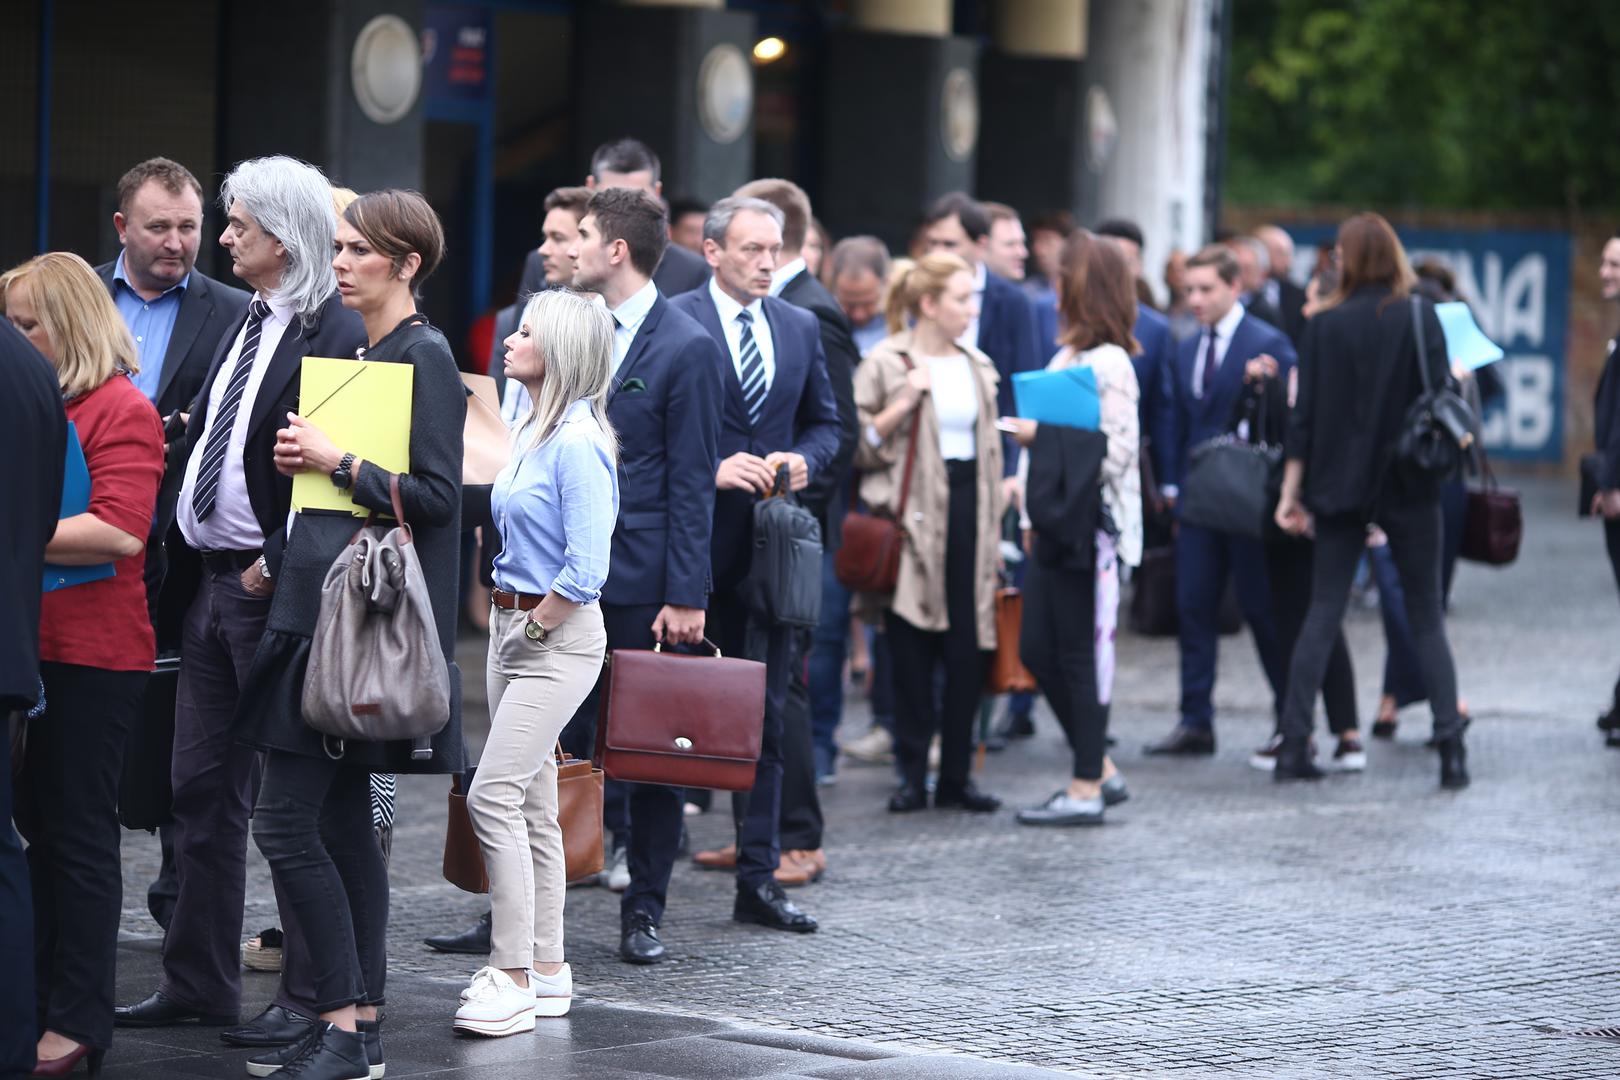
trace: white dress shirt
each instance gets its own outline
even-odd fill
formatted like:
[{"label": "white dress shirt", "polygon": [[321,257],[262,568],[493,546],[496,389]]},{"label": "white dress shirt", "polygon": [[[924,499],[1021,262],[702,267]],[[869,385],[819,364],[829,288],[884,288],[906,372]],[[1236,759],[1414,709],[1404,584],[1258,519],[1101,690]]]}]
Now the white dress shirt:
[{"label": "white dress shirt", "polygon": [[939,429],[939,444],[942,455],[946,460],[976,460],[976,437],[980,406],[976,381],[969,358],[961,353],[952,356],[938,357],[929,356],[921,357],[930,374],[930,393]]},{"label": "white dress shirt", "polygon": [[627,298],[616,309],[609,309],[615,320],[614,342],[612,356],[611,375],[616,377],[639,329],[657,298],[658,292],[656,285],[650,279],[641,289]]},{"label": "white dress shirt", "polygon": [[[707,287],[717,310],[719,319],[739,381],[742,377],[740,348],[742,325],[736,317],[745,308],[721,289],[712,276]],[[773,385],[776,369],[773,341],[769,324],[763,310],[762,300],[756,299],[746,307],[752,317],[752,333],[762,360],[767,391]]]},{"label": "white dress shirt", "polygon": [[1215,338],[1216,372],[1211,373],[1211,381],[1222,367],[1235,330],[1244,317],[1246,312],[1242,303],[1237,301],[1212,329],[1205,327],[1199,335],[1193,375],[1192,388],[1195,397],[1202,398],[1201,388],[1204,384],[1204,369],[1209,343],[1209,334],[1213,331]]},{"label": "white dress shirt", "polygon": [[[254,298],[269,303],[270,312],[261,325],[259,345],[228,437],[213,512],[205,522],[197,521],[192,501],[199,468],[223,398],[235,372],[247,326],[245,320],[210,388],[206,421],[188,458],[177,508],[177,518],[184,538],[191,547],[204,550],[254,550],[262,547],[265,539],[248,497],[242,462],[246,436],[257,394],[265,373],[295,313],[290,303],[256,294]],[[285,427],[285,417],[271,417],[267,422]]]},{"label": "white dress shirt", "polygon": [[807,269],[807,264],[801,256],[783,265],[773,272],[771,285],[768,296],[779,297],[786,285]]},{"label": "white dress shirt", "polygon": [[975,265],[974,274],[974,290],[976,302],[975,308],[976,312],[963,334],[957,339],[957,343],[966,347],[977,349],[979,344],[980,319],[982,315],[984,297],[987,281],[987,269],[982,261]]}]

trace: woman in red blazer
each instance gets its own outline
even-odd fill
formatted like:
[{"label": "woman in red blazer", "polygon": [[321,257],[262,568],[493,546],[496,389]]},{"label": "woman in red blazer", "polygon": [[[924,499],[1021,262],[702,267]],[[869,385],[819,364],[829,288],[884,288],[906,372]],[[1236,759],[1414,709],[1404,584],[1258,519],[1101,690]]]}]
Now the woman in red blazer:
[{"label": "woman in red blazer", "polygon": [[117,791],[126,732],[139,710],[156,651],[144,586],[144,550],[163,470],[163,431],[156,410],[126,376],[138,369],[136,345],[92,267],[74,254],[57,252],[37,257],[0,276],[0,311],[52,362],[91,477],[88,510],[61,520],[46,550],[47,563],[59,568],[112,566],[112,575],[46,592],[41,607],[40,652],[44,713],[29,723],[15,810],[17,824],[27,839],[36,927],[35,967],[42,1010],[35,1076],[66,1076],[82,1058],[95,1075],[112,1037],[114,970],[121,897]]}]

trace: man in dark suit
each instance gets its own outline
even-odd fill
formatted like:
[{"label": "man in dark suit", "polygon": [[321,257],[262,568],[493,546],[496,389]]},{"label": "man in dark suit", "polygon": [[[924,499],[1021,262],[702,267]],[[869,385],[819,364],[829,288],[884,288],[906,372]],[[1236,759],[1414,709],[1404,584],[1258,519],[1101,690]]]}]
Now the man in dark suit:
[{"label": "man in dark suit", "polygon": [[[813,313],[817,319],[830,382],[841,425],[840,439],[832,463],[820,472],[800,494],[800,502],[819,517],[823,540],[825,582],[841,537],[842,518],[845,508],[844,490],[859,431],[853,392],[853,371],[860,358],[847,317],[831,293],[809,271],[801,252],[813,219],[810,199],[797,184],[781,179],[763,179],[744,185],[734,195],[764,199],[783,213],[783,245],[769,294]],[[819,879],[827,866],[822,844],[824,823],[817,791],[817,781],[833,772],[837,755],[832,731],[813,731],[806,665],[800,662],[812,649],[812,633],[800,634],[791,668],[784,721],[784,771],[781,820],[782,863],[776,876],[783,884],[800,884]],[[848,599],[842,604],[824,588],[822,624],[814,633],[847,635]]]},{"label": "man in dark suit", "polygon": [[833,463],[841,440],[841,423],[815,316],[769,294],[782,246],[782,212],[767,201],[734,196],[715,203],[705,224],[705,256],[714,274],[707,287],[675,298],[671,305],[692,315],[722,348],[721,373],[724,384],[711,559],[715,589],[710,605],[711,637],[729,654],[764,659],[768,669],[762,745],[754,789],[734,806],[738,816],[736,921],[804,933],[816,930],[816,921],[788,901],[774,875],[780,862],[779,827],[784,709],[792,639],[786,628],[760,625],[740,594],[752,556],[753,504],[772,489],[779,468],[786,467],[792,491],[802,492]]},{"label": "man in dark suit", "polygon": [[[1147,445],[1155,474],[1162,477],[1166,468],[1167,435],[1159,427],[1164,412],[1162,403],[1168,393],[1174,350],[1168,319],[1146,303],[1139,302],[1133,332],[1143,351],[1132,358],[1139,385],[1139,429]],[[1140,284],[1144,280],[1142,258],[1145,241],[1142,231],[1135,222],[1116,218],[1098,223],[1094,229],[1095,234],[1111,238],[1124,252],[1134,280]],[[1157,496],[1144,490],[1145,497]]]},{"label": "man in dark suit", "polygon": [[[656,154],[641,141],[631,138],[622,138],[600,145],[593,154],[586,186],[592,189],[617,187],[642,189],[662,199],[661,164]],[[699,287],[708,279],[709,269],[702,257],[677,244],[668,244],[652,276],[652,280],[664,297],[672,297]]]},{"label": "man in dark suit", "polygon": [[[183,477],[168,545],[171,560],[157,612],[160,627],[179,629],[183,657],[176,702],[172,835],[179,894],[162,950],[163,976],[155,993],[136,1004],[115,1009],[118,1026],[149,1027],[194,1021],[217,1025],[235,1024],[241,1002],[240,941],[245,887],[247,831],[253,800],[256,753],[236,740],[235,721],[239,693],[261,638],[285,543],[292,484],[274,466],[275,432],[297,405],[303,356],[351,357],[367,338],[359,316],[341,306],[330,262],[336,224],[325,179],[310,166],[286,157],[243,161],[225,178],[220,195],[228,220],[219,242],[231,253],[234,273],[254,290],[246,311],[224,330],[185,429]],[[285,925],[283,979],[276,999],[257,1019],[224,1035],[238,1045],[273,1046],[302,1038],[316,1014],[313,973],[296,923]]]},{"label": "man in dark suit", "polygon": [[164,419],[169,452],[147,546],[146,577],[149,599],[154,611],[164,566],[162,540],[172,522],[180,482],[182,415],[188,411],[226,328],[238,320],[249,299],[246,292],[211,279],[195,269],[203,221],[203,194],[198,180],[182,165],[160,156],[139,163],[124,174],[117,185],[118,207],[112,219],[123,249],[117,259],[96,268],[134,337],[142,368],[134,380]]},{"label": "man in dark suit", "polygon": [[[0,531],[0,714],[7,722],[35,706],[39,697],[39,616],[45,548],[57,526],[62,490],[67,426],[57,377],[52,367],[8,321],[0,317],[0,400],[6,401],[6,423],[0,426],[0,456],[9,466],[0,472],[0,506],[6,507],[6,527]],[[33,925],[30,880],[25,856],[11,820],[13,799],[10,737],[0,739],[0,857],[0,968],[13,974],[0,982],[0,1076],[26,1076],[35,1068],[37,1029],[33,967]]]},{"label": "man in dark suit", "polygon": [[[705,635],[710,586],[709,558],[722,395],[719,351],[704,330],[665,299],[650,278],[669,242],[661,201],[646,190],[608,188],[594,193],[568,254],[575,267],[574,285],[601,294],[615,320],[613,375],[607,414],[620,438],[620,511],[612,542],[611,567],[601,602],[609,649],[651,649],[656,644],[698,644]],[[655,964],[666,956],[658,934],[682,827],[683,792],[659,785],[630,784],[627,823],[611,821],[627,851],[630,881],[621,901],[621,957],[630,963]],[[584,757],[594,752],[597,703],[593,692],[564,733],[564,747]]]},{"label": "man in dark suit", "polygon": [[1239,266],[1240,284],[1239,300],[1250,315],[1279,330],[1283,328],[1282,315],[1266,297],[1266,288],[1271,279],[1270,258],[1267,246],[1252,235],[1237,235],[1229,238],[1226,245],[1235,257]]},{"label": "man in dark suit", "polygon": [[[1188,261],[1187,280],[1189,303],[1204,330],[1180,346],[1160,427],[1168,437],[1167,472],[1161,479],[1164,494],[1174,505],[1190,447],[1227,431],[1249,366],[1253,364],[1284,380],[1296,362],[1295,351],[1282,332],[1247,313],[1239,301],[1240,281],[1238,263],[1228,247],[1215,244]],[[1181,683],[1180,722],[1166,738],[1147,747],[1148,754],[1206,755],[1214,752],[1212,692],[1216,673],[1219,608],[1229,575],[1235,581],[1238,598],[1276,699],[1285,680],[1287,657],[1281,657],[1272,616],[1262,543],[1181,522],[1177,542],[1177,602],[1180,625]]]},{"label": "man in dark suit", "polygon": [[1302,337],[1307,320],[1303,309],[1307,299],[1304,289],[1293,281],[1291,273],[1295,252],[1292,238],[1284,229],[1272,224],[1264,224],[1255,229],[1254,236],[1267,249],[1269,265],[1269,278],[1261,289],[1264,300],[1278,315],[1281,321],[1274,325],[1286,333],[1292,343],[1297,347]]},{"label": "man in dark suit", "polygon": [[[1620,587],[1620,335],[1608,342],[1608,351],[1594,401],[1594,432],[1598,469],[1594,479],[1597,491],[1590,511],[1603,521],[1606,548],[1616,582]],[[1610,303],[1620,302],[1620,230],[1607,240],[1602,250],[1599,270],[1601,296]],[[1610,707],[1598,719],[1598,727],[1606,733],[1607,746],[1620,749],[1620,679],[1613,688]]]}]

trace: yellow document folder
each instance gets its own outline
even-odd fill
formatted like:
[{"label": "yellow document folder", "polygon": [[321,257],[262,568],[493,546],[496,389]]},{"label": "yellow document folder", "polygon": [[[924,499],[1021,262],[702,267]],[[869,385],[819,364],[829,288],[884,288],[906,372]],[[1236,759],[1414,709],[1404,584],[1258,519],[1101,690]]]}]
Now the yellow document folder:
[{"label": "yellow document folder", "polygon": [[[301,364],[300,415],[327,435],[340,450],[392,472],[408,472],[413,369],[412,364],[305,356]],[[326,475],[307,471],[294,477],[292,497],[293,511],[336,510],[364,518],[370,510],[359,506]]]}]

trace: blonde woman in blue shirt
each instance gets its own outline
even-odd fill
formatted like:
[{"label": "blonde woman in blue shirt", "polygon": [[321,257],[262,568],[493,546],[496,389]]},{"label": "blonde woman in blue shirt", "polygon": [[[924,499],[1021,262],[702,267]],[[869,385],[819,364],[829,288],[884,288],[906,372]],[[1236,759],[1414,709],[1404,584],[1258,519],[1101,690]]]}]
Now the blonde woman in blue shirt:
[{"label": "blonde woman in blue shirt", "polygon": [[454,1026],[459,1031],[496,1037],[534,1029],[535,1016],[563,1016],[570,1007],[573,981],[563,953],[564,852],[557,814],[557,775],[553,751],[561,731],[598,679],[607,641],[597,598],[608,576],[610,545],[618,510],[617,441],[606,415],[614,325],[606,308],[569,289],[538,293],[526,304],[517,331],[505,340],[505,373],[525,386],[534,405],[514,434],[513,457],[493,483],[490,509],[504,545],[495,563],[487,674],[491,729],[468,799],[469,816],[480,841],[491,885],[492,945],[489,961],[462,995]]}]

